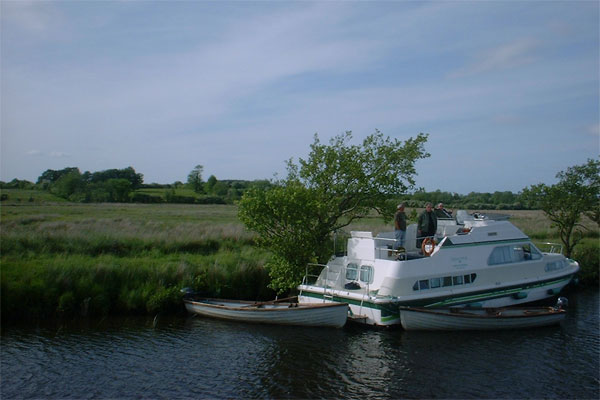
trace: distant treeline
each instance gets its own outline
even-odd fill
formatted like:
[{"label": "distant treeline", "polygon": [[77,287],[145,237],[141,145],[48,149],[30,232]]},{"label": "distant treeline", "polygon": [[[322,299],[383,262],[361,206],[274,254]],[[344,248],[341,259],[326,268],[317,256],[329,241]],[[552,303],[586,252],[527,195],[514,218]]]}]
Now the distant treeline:
[{"label": "distant treeline", "polygon": [[510,191],[496,191],[492,193],[471,192],[465,195],[437,190],[432,192],[427,192],[423,190],[419,190],[411,195],[405,196],[406,200],[405,202],[408,207],[424,207],[425,202],[431,202],[435,205],[442,202],[446,209],[459,208],[465,209],[506,210],[510,210],[527,209],[526,202],[521,199],[521,193],[516,194]]},{"label": "distant treeline", "polygon": [[[132,166],[122,169],[112,169],[96,172],[87,171],[83,173],[76,167],[69,167],[59,170],[53,170],[49,169],[43,172],[35,183],[25,180],[15,179],[9,182],[0,182],[0,189],[43,190],[70,201],[86,203],[107,202],[164,203],[208,204],[231,204],[240,199],[246,190],[256,187],[266,189],[272,185],[268,180],[245,181],[241,180],[225,180],[219,181],[215,176],[211,176],[207,182],[202,182],[202,187],[178,181],[171,184],[143,184],[143,174],[137,173]],[[1,200],[8,200],[8,194],[4,193]]]},{"label": "distant treeline", "polygon": [[[143,174],[138,173],[131,167],[93,172],[86,171],[82,174],[77,167],[69,167],[61,170],[45,170],[35,183],[25,180],[15,179],[9,182],[0,182],[0,189],[11,189],[45,190],[57,196],[73,202],[115,202],[160,203],[213,204],[232,204],[241,198],[245,191],[251,188],[267,189],[274,185],[268,180],[219,180],[212,174],[206,182],[184,182],[179,181],[169,184],[149,183],[143,184]],[[503,210],[526,209],[526,204],[521,198],[521,194],[508,191],[498,191],[491,193],[472,192],[466,195],[438,190],[430,192],[421,189],[412,194],[390,195],[392,201],[405,202],[408,207],[423,207],[426,202],[443,203],[446,209],[459,208],[470,209]],[[7,194],[2,194],[3,200],[7,200]]]}]

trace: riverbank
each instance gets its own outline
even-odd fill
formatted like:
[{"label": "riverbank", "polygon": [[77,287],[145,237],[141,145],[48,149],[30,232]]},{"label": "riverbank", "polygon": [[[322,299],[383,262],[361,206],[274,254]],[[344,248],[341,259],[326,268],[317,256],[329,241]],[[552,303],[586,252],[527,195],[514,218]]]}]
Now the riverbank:
[{"label": "riverbank", "polygon": [[[254,235],[246,230],[238,219],[236,206],[218,205],[137,204],[3,203],[1,210],[1,282],[2,320],[55,318],[60,317],[115,315],[154,315],[158,313],[174,313],[182,310],[180,288],[190,287],[210,297],[264,300],[273,298],[276,294],[268,288],[269,277],[266,265],[269,253],[255,245]],[[514,212],[512,221],[537,242],[558,241],[552,234],[552,227],[541,211]],[[574,256],[582,265],[581,284],[598,287],[598,239],[591,237],[577,247]],[[377,233],[391,228],[374,216],[361,221],[349,229],[368,230]]]}]

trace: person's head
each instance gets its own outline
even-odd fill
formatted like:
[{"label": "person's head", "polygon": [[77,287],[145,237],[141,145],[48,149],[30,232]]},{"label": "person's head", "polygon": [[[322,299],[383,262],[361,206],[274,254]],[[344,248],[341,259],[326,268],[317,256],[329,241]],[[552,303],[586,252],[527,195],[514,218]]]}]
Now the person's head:
[{"label": "person's head", "polygon": [[405,204],[404,203],[400,203],[399,205],[398,203],[397,210],[399,211],[403,211],[405,207]]},{"label": "person's head", "polygon": [[442,208],[443,210],[443,203],[439,203],[436,207],[436,208],[441,210]]},{"label": "person's head", "polygon": [[428,210],[428,212],[432,211],[432,208],[433,206],[431,202],[427,202],[425,206],[427,212]]}]

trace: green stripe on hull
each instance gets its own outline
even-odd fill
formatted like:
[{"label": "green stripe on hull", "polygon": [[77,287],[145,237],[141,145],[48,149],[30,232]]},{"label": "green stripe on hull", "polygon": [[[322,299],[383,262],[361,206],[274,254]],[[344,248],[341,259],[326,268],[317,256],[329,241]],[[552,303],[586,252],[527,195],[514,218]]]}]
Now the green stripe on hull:
[{"label": "green stripe on hull", "polygon": [[304,296],[318,299],[345,303],[356,306],[361,306],[367,308],[374,309],[381,312],[382,321],[385,317],[399,318],[398,306],[397,303],[392,301],[384,303],[374,303],[368,300],[361,301],[345,297],[337,296],[330,297],[330,294],[325,298],[323,294],[319,293],[316,293],[304,290],[301,295]]},{"label": "green stripe on hull", "polygon": [[570,281],[573,276],[568,277],[545,282],[540,282],[535,284],[523,286],[518,286],[496,290],[463,295],[448,296],[440,298],[428,298],[405,301],[390,300],[389,302],[381,303],[375,303],[367,300],[361,301],[349,298],[334,295],[333,297],[324,298],[324,294],[302,290],[302,296],[308,297],[336,302],[341,302],[357,306],[379,310],[381,311],[382,321],[386,317],[399,318],[397,306],[411,306],[440,307],[453,305],[474,303],[498,298],[507,297],[525,290],[530,290],[542,287]]}]

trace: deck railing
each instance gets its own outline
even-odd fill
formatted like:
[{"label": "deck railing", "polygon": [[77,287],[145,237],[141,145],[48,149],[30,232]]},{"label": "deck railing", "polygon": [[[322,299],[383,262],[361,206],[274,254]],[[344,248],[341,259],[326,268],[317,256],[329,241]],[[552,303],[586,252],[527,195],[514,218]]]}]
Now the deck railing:
[{"label": "deck railing", "polygon": [[544,246],[544,247],[539,249],[543,251],[543,252],[557,254],[563,254],[563,245],[558,243],[546,242],[542,243],[540,243],[540,247]]}]

